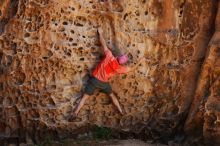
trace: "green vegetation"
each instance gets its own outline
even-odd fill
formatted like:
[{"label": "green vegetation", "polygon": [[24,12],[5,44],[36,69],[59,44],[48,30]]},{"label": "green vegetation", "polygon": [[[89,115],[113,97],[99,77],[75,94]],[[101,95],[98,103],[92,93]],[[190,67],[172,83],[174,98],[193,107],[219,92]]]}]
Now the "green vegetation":
[{"label": "green vegetation", "polygon": [[111,138],[112,138],[112,132],[110,128],[104,127],[100,127],[96,126],[92,132],[92,135],[94,139],[99,139],[101,140],[106,139],[104,140],[108,139],[107,140]]},{"label": "green vegetation", "polygon": [[72,145],[72,146],[76,145],[85,146],[90,146],[88,145],[92,142],[94,144],[98,143],[98,141],[104,140],[108,140],[112,138],[112,131],[111,129],[107,127],[102,127],[96,126],[88,132],[87,133],[79,134],[76,139],[63,138],[63,139],[58,142],[59,141],[54,142],[56,141],[52,140],[50,136],[46,136],[44,140],[39,144],[36,146],[53,146],[55,144],[57,146],[68,146]]},{"label": "green vegetation", "polygon": [[38,145],[36,146],[51,146],[52,144],[52,139],[48,136],[47,136],[44,141],[43,141]]}]

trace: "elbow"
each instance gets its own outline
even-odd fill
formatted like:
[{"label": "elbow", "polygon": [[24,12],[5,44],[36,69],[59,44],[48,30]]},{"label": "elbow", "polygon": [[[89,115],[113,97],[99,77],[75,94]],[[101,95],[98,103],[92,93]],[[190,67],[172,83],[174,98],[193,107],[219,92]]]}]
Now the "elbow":
[{"label": "elbow", "polygon": [[108,51],[109,50],[107,46],[103,46],[104,51]]},{"label": "elbow", "polygon": [[126,72],[127,73],[132,71],[131,67],[130,69],[129,67]]}]

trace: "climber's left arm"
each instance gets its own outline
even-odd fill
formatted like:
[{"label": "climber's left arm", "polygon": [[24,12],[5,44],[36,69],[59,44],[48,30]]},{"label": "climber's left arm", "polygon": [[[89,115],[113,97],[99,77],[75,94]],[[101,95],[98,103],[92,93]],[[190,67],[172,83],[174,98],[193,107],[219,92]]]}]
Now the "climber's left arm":
[{"label": "climber's left arm", "polygon": [[104,54],[106,51],[112,51],[110,50],[109,50],[103,36],[103,31],[99,26],[98,31],[100,40],[102,47],[103,50],[102,50]]}]

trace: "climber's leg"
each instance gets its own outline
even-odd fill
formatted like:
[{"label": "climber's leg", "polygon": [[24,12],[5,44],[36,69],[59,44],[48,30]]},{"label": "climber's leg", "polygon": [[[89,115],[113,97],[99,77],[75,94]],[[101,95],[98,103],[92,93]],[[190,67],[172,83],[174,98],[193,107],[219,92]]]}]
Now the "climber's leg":
[{"label": "climber's leg", "polygon": [[92,79],[91,77],[88,81],[88,83],[85,88],[85,92],[79,104],[78,104],[76,109],[74,113],[75,113],[76,116],[78,114],[80,110],[83,106],[85,103],[85,102],[89,97],[90,96],[93,94],[96,88],[96,86],[92,83]]},{"label": "climber's leg", "polygon": [[77,118],[77,114],[78,114],[80,110],[83,106],[85,103],[85,102],[89,97],[89,95],[85,94],[84,94],[81,100],[80,101],[80,102],[77,106],[73,114],[72,114],[68,117],[68,121],[71,122],[81,121],[82,119],[78,117]]},{"label": "climber's leg", "polygon": [[96,87],[92,82],[91,80],[93,79],[91,77],[88,81],[87,85],[86,85],[84,94],[78,105],[76,107],[73,113],[68,119],[69,122],[74,122],[78,120],[81,121],[81,119],[77,116],[79,112],[85,103],[88,98],[93,94],[95,89],[96,89]]},{"label": "climber's leg", "polygon": [[85,102],[89,97],[89,95],[85,94],[84,94],[79,104],[78,104],[76,109],[74,113],[75,113],[76,116],[78,114],[80,110],[83,106],[85,103]]},{"label": "climber's leg", "polygon": [[123,115],[123,113],[119,103],[116,96],[115,97],[114,93],[112,93],[108,95],[111,97],[113,103],[117,108],[122,115]]},{"label": "climber's leg", "polygon": [[103,83],[103,85],[101,87],[102,91],[111,97],[113,103],[117,108],[121,114],[123,114],[122,110],[118,101],[117,98],[112,91],[111,85],[108,83]]}]

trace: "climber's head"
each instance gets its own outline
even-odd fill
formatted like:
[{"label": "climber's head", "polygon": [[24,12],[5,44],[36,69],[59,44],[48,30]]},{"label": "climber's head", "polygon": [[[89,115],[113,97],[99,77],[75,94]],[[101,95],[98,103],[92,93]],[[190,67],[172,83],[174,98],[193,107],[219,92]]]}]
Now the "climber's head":
[{"label": "climber's head", "polygon": [[128,60],[128,56],[126,55],[122,55],[118,57],[117,58],[117,62],[118,60],[119,64],[125,64]]}]

